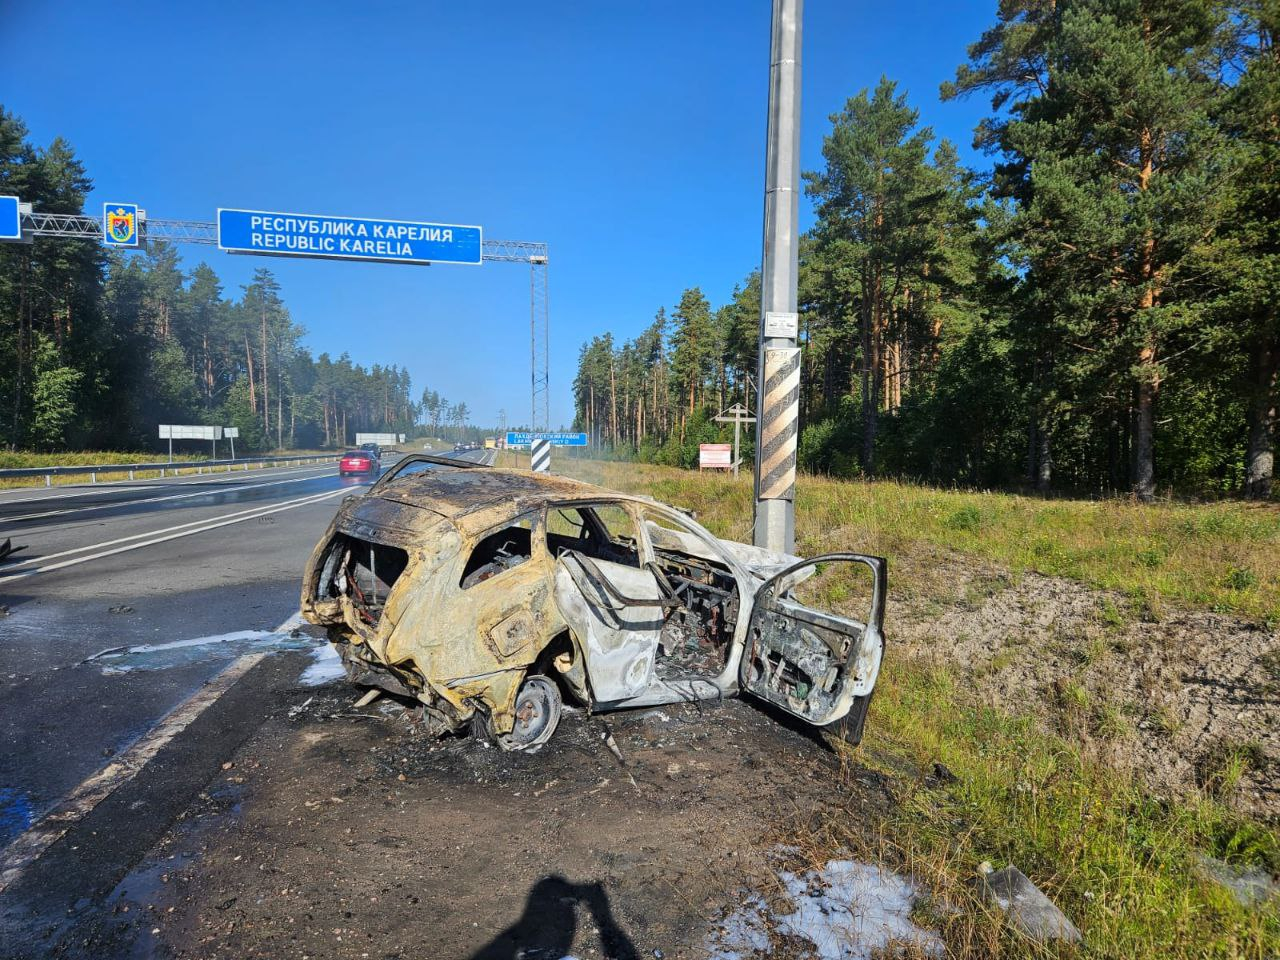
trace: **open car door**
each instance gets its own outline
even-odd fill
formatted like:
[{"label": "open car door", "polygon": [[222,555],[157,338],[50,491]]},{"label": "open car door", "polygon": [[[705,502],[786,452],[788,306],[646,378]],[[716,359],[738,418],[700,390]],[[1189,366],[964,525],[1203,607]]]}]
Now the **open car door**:
[{"label": "open car door", "polygon": [[[800,561],[770,576],[756,592],[739,677],[741,689],[819,727],[841,722],[835,731],[852,744],[859,742],[883,652],[883,621],[887,587],[887,561],[883,558],[851,553],[835,553]],[[846,603],[870,571],[870,595],[865,621],[829,612],[825,608]]]},{"label": "open car door", "polygon": [[646,569],[594,558],[573,550],[562,550],[556,562],[554,594],[558,609],[582,648],[588,683],[596,702],[614,702],[643,694],[653,680],[656,655],[667,609],[679,602],[665,598],[653,573]]}]

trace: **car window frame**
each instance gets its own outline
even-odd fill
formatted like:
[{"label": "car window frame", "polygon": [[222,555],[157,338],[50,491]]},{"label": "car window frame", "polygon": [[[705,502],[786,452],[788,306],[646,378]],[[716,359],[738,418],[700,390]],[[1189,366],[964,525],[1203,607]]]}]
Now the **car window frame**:
[{"label": "car window frame", "polygon": [[[551,501],[543,506],[542,511],[545,521],[551,510],[569,508],[581,511],[585,509],[591,510],[590,514],[582,514],[587,523],[592,525],[593,535],[596,531],[611,540],[608,528],[592,508],[599,506],[616,506],[621,508],[627,515],[632,525],[639,567],[643,568],[653,557],[651,547],[639,521],[634,503],[626,499],[616,499],[604,497],[584,499]],[[549,554],[550,548],[549,541],[546,545]]]},{"label": "car window frame", "polygon": [[[543,534],[542,511],[535,508],[515,515],[486,529],[474,538],[468,551],[459,550],[454,589],[459,592],[469,594],[475,589],[497,580],[540,559],[546,552],[546,543]],[[466,568],[479,545],[493,535],[503,530],[514,526],[527,517],[531,520],[530,535],[530,553],[528,558],[521,563],[503,570],[484,580],[469,586],[463,586],[462,581]]]}]

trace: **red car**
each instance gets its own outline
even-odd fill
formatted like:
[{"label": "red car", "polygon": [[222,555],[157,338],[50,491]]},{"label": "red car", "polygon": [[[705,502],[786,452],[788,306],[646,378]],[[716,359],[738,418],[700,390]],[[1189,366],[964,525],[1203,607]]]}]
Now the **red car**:
[{"label": "red car", "polygon": [[377,476],[380,471],[380,460],[368,451],[359,450],[344,452],[339,462],[339,476],[346,476],[352,474],[362,474],[370,476]]}]

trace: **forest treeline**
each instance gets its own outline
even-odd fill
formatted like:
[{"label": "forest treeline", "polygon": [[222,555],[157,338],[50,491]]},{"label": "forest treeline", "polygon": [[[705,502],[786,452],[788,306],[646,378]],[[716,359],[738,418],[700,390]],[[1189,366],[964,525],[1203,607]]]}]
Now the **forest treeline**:
[{"label": "forest treeline", "polygon": [[[1280,352],[1280,0],[1000,0],[996,21],[973,45],[941,97],[990,96],[991,110],[974,139],[993,159],[989,171],[968,170],[889,78],[849,99],[825,136],[822,168],[804,175],[818,220],[801,245],[801,467],[844,475],[892,475],[963,484],[1102,492],[1128,489],[1144,500],[1165,489],[1268,495],[1272,487]],[[575,386],[577,424],[601,442],[648,459],[691,465],[699,442],[728,436],[710,417],[734,400],[754,404],[760,276],[752,272],[722,306],[713,307],[697,286],[686,290],[669,316],[663,308],[641,335],[621,344],[608,332],[582,346]]]},{"label": "forest treeline", "polygon": [[[356,431],[412,432],[419,410],[411,399],[409,373],[396,365],[363,367],[346,356],[312,355],[302,342],[305,330],[293,321],[272,272],[261,267],[237,297],[226,295],[215,272],[206,263],[184,272],[174,247],[154,241],[145,253],[113,253],[92,240],[63,239],[0,245],[0,444],[10,449],[133,449],[156,447],[159,423],[197,423],[239,427],[241,448],[349,446]],[[24,123],[0,107],[0,193],[15,195],[44,212],[80,214],[92,183],[68,142],[59,138],[42,150],[30,144]]]}]

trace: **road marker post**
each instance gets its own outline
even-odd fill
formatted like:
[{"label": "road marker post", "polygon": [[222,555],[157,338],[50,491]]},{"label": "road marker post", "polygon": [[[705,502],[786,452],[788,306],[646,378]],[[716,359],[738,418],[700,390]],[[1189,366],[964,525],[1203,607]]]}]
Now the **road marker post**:
[{"label": "road marker post", "polygon": [[541,438],[534,438],[531,442],[531,471],[546,473],[550,471],[552,443],[548,440]]}]

